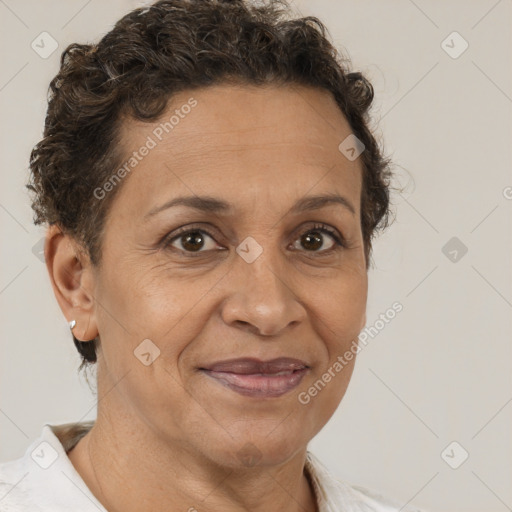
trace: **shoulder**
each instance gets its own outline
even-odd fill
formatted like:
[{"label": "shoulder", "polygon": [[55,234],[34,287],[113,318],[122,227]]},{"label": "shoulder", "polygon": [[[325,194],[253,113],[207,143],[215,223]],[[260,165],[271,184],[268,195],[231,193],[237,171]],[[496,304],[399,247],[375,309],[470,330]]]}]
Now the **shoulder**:
[{"label": "shoulder", "polygon": [[41,510],[33,500],[32,487],[31,481],[33,477],[27,463],[26,453],[25,456],[6,462],[0,463],[0,512],[11,512],[39,511]]},{"label": "shoulder", "polygon": [[396,500],[384,496],[376,491],[357,485],[351,485],[352,489],[357,496],[360,503],[363,506],[361,510],[368,511],[405,512],[428,512],[423,509],[421,509],[412,505],[400,503]]},{"label": "shoulder", "polygon": [[349,512],[427,512],[411,505],[405,505],[396,500],[384,496],[378,492],[362,486],[356,485],[334,477],[312,452],[307,452],[306,467],[316,493],[319,507],[319,512],[334,512],[338,510],[343,510]]},{"label": "shoulder", "polygon": [[[64,446],[72,443],[73,439],[68,436],[63,438],[64,445],[54,432],[61,432],[68,425],[54,426],[45,423],[42,429],[41,435],[30,444],[22,457],[6,462],[0,463],[0,512],[62,512],[70,510],[77,512],[92,511],[96,512],[105,510],[90,492],[70,461]],[[84,435],[81,430],[77,435]]]}]

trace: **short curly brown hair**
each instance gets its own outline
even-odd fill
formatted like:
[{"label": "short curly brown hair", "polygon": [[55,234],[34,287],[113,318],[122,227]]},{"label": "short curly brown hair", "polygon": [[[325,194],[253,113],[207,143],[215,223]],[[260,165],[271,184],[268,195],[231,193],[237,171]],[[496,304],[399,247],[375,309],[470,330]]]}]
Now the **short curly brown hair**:
[{"label": "short curly brown hair", "polygon": [[[43,138],[32,150],[30,160],[31,176],[27,187],[33,194],[34,224],[56,224],[66,233],[72,236],[87,253],[93,265],[100,265],[102,232],[109,207],[121,187],[115,187],[104,200],[98,201],[93,191],[107,181],[124,157],[117,151],[120,122],[127,116],[147,122],[157,119],[174,93],[221,83],[256,85],[271,84],[292,84],[312,86],[331,92],[355,135],[365,146],[361,159],[363,169],[361,203],[361,223],[368,269],[372,238],[389,223],[390,160],[384,156],[369,127],[368,111],[374,96],[373,86],[360,72],[350,72],[348,57],[342,57],[327,39],[325,26],[314,16],[291,19],[289,6],[286,0],[179,0],[161,0],[148,7],[136,9],[126,15],[96,44],[71,44],[62,52],[60,70],[50,83],[48,105]],[[82,365],[96,362],[97,337],[91,342],[82,342],[72,336],[82,359]]]}]

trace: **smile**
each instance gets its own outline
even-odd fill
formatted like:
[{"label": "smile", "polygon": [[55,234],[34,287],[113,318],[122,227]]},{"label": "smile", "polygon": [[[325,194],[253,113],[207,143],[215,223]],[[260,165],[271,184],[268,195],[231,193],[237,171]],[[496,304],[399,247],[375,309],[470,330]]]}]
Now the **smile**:
[{"label": "smile", "polygon": [[278,397],[290,391],[298,386],[308,369],[304,369],[291,371],[285,371],[274,374],[239,374],[227,372],[218,372],[206,370],[202,370],[205,374],[231,389],[243,395],[257,397]]}]

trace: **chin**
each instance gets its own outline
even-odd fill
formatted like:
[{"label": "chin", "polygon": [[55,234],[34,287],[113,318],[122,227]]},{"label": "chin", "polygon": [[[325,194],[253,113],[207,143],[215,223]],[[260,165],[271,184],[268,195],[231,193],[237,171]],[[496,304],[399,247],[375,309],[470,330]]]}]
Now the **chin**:
[{"label": "chin", "polygon": [[267,431],[258,433],[254,431],[247,435],[243,435],[239,434],[229,439],[229,444],[224,444],[222,448],[220,444],[212,455],[218,464],[235,469],[239,469],[256,467],[277,466],[284,464],[299,453],[305,450],[308,442],[303,437],[303,433],[295,435],[290,435],[290,432],[279,432],[268,429]]}]

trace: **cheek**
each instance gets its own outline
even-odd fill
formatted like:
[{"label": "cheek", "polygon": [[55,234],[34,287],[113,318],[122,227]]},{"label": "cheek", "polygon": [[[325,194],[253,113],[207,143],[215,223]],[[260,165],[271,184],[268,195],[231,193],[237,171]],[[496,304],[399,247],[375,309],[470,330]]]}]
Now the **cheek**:
[{"label": "cheek", "polygon": [[358,336],[365,320],[367,295],[367,274],[363,272],[340,272],[321,287],[316,286],[317,292],[311,295],[308,301],[313,328],[321,341],[318,363],[316,370],[307,383],[307,387],[302,389],[306,394],[304,400],[310,402],[310,406],[315,409],[315,416],[323,421],[327,421],[337,408],[347,389],[354,369],[356,359]]},{"label": "cheek", "polygon": [[367,273],[340,272],[339,275],[325,283],[311,298],[309,302],[317,313],[320,328],[324,325],[325,340],[330,353],[330,360],[345,351],[347,346],[358,336],[365,320],[367,297]]},{"label": "cheek", "polygon": [[[214,272],[205,272],[192,279],[177,275],[166,265],[145,268],[139,264],[129,267],[125,263],[125,268],[110,272],[111,278],[103,281],[102,293],[99,302],[106,307],[100,307],[100,330],[108,342],[105,348],[105,358],[110,370],[113,364],[121,374],[124,368],[138,362],[134,356],[145,343],[151,348],[151,344],[143,340],[150,340],[156,346],[155,353],[158,353],[158,363],[162,365],[178,380],[177,369],[178,359],[191,341],[200,335],[213,311],[209,307],[209,294],[214,293],[215,286],[222,275]],[[122,279],[122,275],[129,275],[130,279]],[[164,380],[171,376],[163,374]]]},{"label": "cheek", "polygon": [[172,278],[172,269],[158,268],[126,259],[120,261],[116,266],[105,272],[106,277],[102,279],[101,296],[100,300],[111,315],[105,320],[126,326],[126,330],[132,338],[143,338],[157,337],[164,328],[169,329],[176,323],[186,310],[191,308],[190,303],[194,301],[194,296],[201,292],[194,293],[195,283],[184,283]]}]

